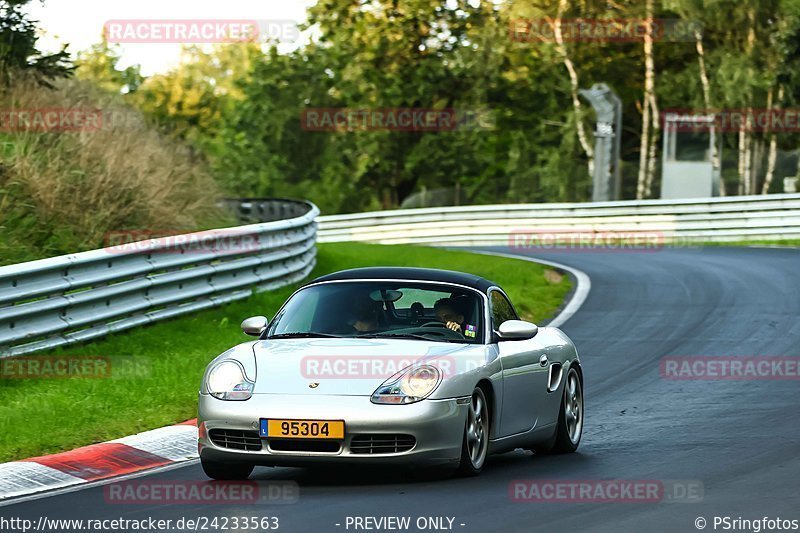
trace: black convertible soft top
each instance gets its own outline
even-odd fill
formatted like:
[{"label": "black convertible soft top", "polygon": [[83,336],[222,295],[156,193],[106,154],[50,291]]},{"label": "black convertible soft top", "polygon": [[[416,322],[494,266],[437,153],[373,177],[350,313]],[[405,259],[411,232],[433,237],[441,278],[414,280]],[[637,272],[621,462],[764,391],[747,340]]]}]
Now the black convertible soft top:
[{"label": "black convertible soft top", "polygon": [[319,277],[309,282],[308,284],[329,281],[359,279],[384,279],[413,280],[452,283],[474,288],[484,293],[492,286],[498,286],[494,282],[478,276],[466,273],[454,271],[426,268],[400,267],[369,267],[344,270]]}]

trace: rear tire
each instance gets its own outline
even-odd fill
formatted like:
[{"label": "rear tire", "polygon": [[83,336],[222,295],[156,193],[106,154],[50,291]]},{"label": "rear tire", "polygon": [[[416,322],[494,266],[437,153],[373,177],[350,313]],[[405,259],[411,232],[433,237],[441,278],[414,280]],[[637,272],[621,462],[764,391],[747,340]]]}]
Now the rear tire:
[{"label": "rear tire", "polygon": [[201,459],[201,465],[205,474],[210,478],[216,480],[244,480],[248,478],[254,469],[254,465],[243,463],[226,463],[214,461],[209,461]]},{"label": "rear tire", "polygon": [[476,476],[482,471],[488,452],[490,422],[488,405],[485,393],[480,387],[475,387],[470,402],[463,436],[460,463],[458,469],[458,474],[464,476]]}]

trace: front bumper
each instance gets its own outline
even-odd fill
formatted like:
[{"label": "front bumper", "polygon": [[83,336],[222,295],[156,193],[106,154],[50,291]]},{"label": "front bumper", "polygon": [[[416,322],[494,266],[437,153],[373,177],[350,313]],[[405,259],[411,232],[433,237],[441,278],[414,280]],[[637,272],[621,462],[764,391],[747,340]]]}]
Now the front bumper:
[{"label": "front bumper", "polygon": [[[200,394],[198,409],[198,423],[201,427],[198,445],[201,458],[208,461],[241,462],[267,466],[304,466],[318,464],[376,464],[405,464],[409,463],[434,464],[455,464],[459,461],[469,399],[426,400],[406,405],[374,405],[368,396],[255,394],[247,401],[226,401]],[[238,450],[217,445],[207,436],[211,430],[220,429],[258,432],[260,418],[339,420],[345,421],[345,439],[339,442],[338,451],[279,451],[272,448],[269,439],[261,438],[261,450]],[[412,449],[395,453],[381,453],[361,454],[352,452],[351,445],[353,437],[367,435],[389,435],[393,434],[412,435],[416,441]]]}]

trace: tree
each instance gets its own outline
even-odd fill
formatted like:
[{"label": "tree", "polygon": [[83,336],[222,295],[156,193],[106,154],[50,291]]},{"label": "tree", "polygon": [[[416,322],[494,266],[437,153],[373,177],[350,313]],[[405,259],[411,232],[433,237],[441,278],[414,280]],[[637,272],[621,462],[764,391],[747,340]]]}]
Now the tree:
[{"label": "tree", "polygon": [[[622,154],[622,198],[651,197],[658,180],[660,109],[748,109],[794,105],[800,97],[800,8],[795,0],[645,0],[510,0],[506,2],[477,2],[473,0],[322,0],[309,10],[310,42],[286,54],[273,47],[263,53],[258,45],[230,45],[209,49],[188,48],[183,62],[173,71],[147,79],[130,98],[177,137],[190,140],[231,195],[306,196],[330,213],[396,207],[422,191],[441,190],[446,197],[470,203],[559,201],[585,201],[591,197],[591,111],[577,96],[578,90],[603,81],[616,91],[623,103]],[[449,131],[310,131],[301,124],[302,113],[312,108],[380,109],[401,108],[489,110],[495,127]],[[796,147],[796,135],[763,134],[744,127],[744,132],[718,134],[728,148],[710,155],[723,168],[730,192],[735,181],[744,191],[769,190],[780,170],[780,150]],[[681,39],[660,39],[651,26],[645,38],[604,39],[601,35],[584,39],[555,30],[553,39],[519,40],[511,23],[517,20],[547,21],[557,29],[576,20],[652,21],[678,18],[704,28]]]},{"label": "tree", "polygon": [[655,170],[655,162],[656,156],[655,152],[659,126],[659,115],[655,92],[655,71],[653,47],[654,43],[654,15],[653,0],[646,0],[645,5],[646,12],[644,21],[646,27],[643,39],[644,69],[644,87],[642,117],[642,129],[640,149],[639,170],[637,185],[637,199],[642,199],[650,196]]},{"label": "tree", "polygon": [[121,70],[117,67],[121,56],[118,45],[110,46],[104,34],[101,42],[91,46],[88,50],[79,52],[75,63],[76,67],[76,77],[88,80],[108,91],[117,93],[128,94],[136,91],[144,80],[138,65],[133,65]]},{"label": "tree", "polygon": [[188,46],[183,49],[181,64],[167,73],[150,76],[141,83],[133,98],[146,114],[177,137],[188,140],[197,147],[209,147],[211,139],[217,135],[224,109],[242,98],[238,84],[247,80],[255,61],[262,56],[261,48],[256,42],[215,45],[209,52],[198,46]]},{"label": "tree", "polygon": [[22,10],[31,0],[1,0],[0,5],[0,81],[10,83],[15,73],[24,72],[31,74],[42,84],[48,85],[56,78],[69,76],[73,68],[69,62],[69,55],[66,50],[66,46],[59,52],[52,54],[44,54],[37,49],[36,22],[28,19]]}]

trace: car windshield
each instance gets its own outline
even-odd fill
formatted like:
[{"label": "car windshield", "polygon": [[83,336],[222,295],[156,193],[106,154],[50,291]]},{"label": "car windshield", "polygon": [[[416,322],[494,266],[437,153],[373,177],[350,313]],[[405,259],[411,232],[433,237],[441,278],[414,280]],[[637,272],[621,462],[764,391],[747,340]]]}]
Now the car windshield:
[{"label": "car windshield", "polygon": [[270,324],[267,334],[268,338],[313,337],[403,338],[442,342],[483,343],[483,302],[478,292],[436,283],[413,283],[397,281],[354,281],[325,283],[304,288],[293,295]]}]

